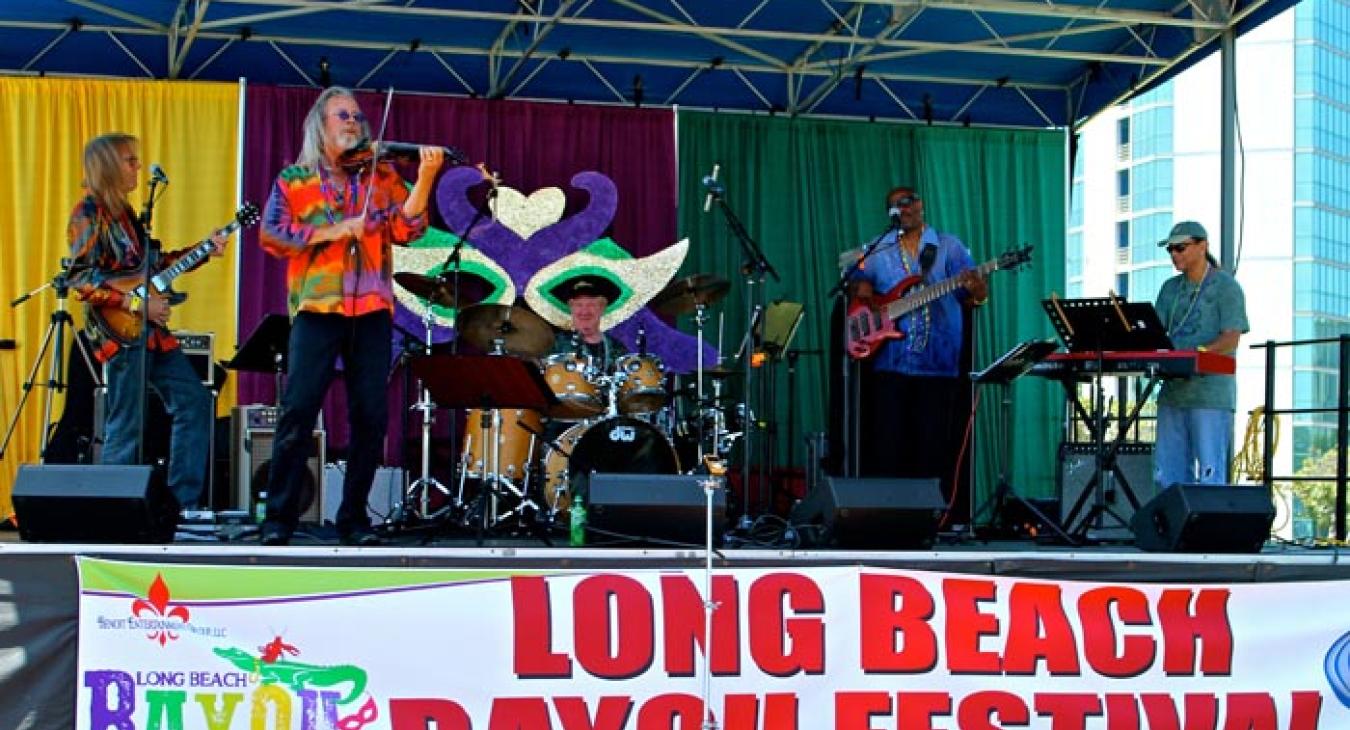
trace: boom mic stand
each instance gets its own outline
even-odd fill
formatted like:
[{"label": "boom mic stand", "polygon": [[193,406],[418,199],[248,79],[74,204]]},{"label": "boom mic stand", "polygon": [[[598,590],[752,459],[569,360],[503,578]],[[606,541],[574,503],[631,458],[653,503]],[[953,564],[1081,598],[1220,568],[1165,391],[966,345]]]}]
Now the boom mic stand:
[{"label": "boom mic stand", "polygon": [[[861,431],[859,423],[860,377],[858,364],[850,356],[846,348],[841,347],[840,367],[842,380],[841,389],[842,419],[841,438],[847,442],[846,456],[839,462],[844,476],[856,476],[861,473],[859,444]],[[847,285],[855,273],[861,270],[865,261],[878,251],[883,240],[893,230],[897,231],[897,242],[901,232],[893,222],[868,243],[857,258],[841,272],[840,277],[826,296],[837,300],[837,308],[843,312],[846,325],[848,312]],[[840,339],[847,333],[840,331]]]},{"label": "boom mic stand", "polygon": [[[62,270],[48,282],[12,301],[10,307],[16,307],[48,288],[53,289],[57,297],[57,307],[52,313],[37,354],[22,388],[23,392],[9,423],[3,440],[0,444],[0,460],[4,456],[14,435],[21,414],[35,384],[38,371],[44,358],[51,354],[44,396],[42,431],[40,437],[39,460],[45,462],[52,426],[53,392],[64,392],[67,384],[65,380],[65,346],[66,328],[74,329],[74,323],[66,305],[70,289],[67,279],[70,259],[62,259]],[[89,372],[96,391],[104,386],[101,375],[83,341],[77,335],[72,338]],[[101,424],[95,423],[95,434],[100,432]]]},{"label": "boom mic stand", "polygon": [[[708,193],[722,212],[729,228],[741,247],[743,255],[742,273],[747,287],[746,306],[746,323],[753,323],[755,310],[764,311],[766,304],[764,285],[769,275],[778,283],[782,279],[767,258],[759,245],[752,237],[725,199],[725,187],[715,182],[707,186]],[[747,335],[750,347],[743,362],[744,376],[742,399],[743,438],[742,489],[748,504],[751,491],[751,465],[754,441],[751,433],[757,428],[750,400],[753,382],[753,353],[758,350],[758,340],[752,327]]]}]

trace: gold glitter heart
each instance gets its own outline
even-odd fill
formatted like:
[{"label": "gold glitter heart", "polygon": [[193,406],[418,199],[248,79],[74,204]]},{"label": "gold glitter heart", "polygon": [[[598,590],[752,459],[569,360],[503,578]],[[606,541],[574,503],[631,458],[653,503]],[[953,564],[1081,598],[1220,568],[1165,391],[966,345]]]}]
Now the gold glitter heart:
[{"label": "gold glitter heart", "polygon": [[523,239],[527,239],[536,232],[559,221],[564,213],[566,200],[564,192],[560,188],[552,187],[542,188],[534,191],[528,197],[513,188],[503,186],[499,188],[496,196],[492,203],[493,210],[498,222],[514,232]]}]

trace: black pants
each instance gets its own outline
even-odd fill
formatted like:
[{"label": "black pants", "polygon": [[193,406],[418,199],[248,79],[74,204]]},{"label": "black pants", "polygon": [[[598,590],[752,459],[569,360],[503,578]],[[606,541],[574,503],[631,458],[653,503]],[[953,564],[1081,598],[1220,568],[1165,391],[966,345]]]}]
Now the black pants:
[{"label": "black pants", "polygon": [[861,462],[863,475],[871,477],[940,478],[944,494],[950,496],[956,461],[956,444],[952,436],[952,427],[958,402],[959,378],[904,375],[892,372],[877,371],[873,373],[871,392],[862,398],[861,413],[863,426]]},{"label": "black pants", "polygon": [[381,457],[388,421],[387,388],[390,361],[391,315],[383,311],[355,317],[332,314],[299,313],[294,319],[289,340],[288,376],[277,430],[269,484],[266,521],[293,531],[299,519],[301,491],[312,444],[312,434],[319,410],[335,372],[336,359],[341,355],[348,400],[350,438],[342,501],[336,520],[340,535],[370,526],[367,510],[368,494]]}]

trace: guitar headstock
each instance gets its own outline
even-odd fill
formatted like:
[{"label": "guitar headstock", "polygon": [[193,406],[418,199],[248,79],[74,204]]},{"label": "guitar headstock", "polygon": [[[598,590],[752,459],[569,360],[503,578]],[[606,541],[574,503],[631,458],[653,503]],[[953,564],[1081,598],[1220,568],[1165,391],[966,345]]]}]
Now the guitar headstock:
[{"label": "guitar headstock", "polygon": [[998,257],[997,262],[998,269],[1003,270],[1010,270],[1018,268],[1024,264],[1030,262],[1031,258],[1032,245],[1027,245],[1021,248],[1014,248],[1006,251]]},{"label": "guitar headstock", "polygon": [[257,205],[251,202],[245,202],[238,210],[235,215],[235,221],[242,227],[246,227],[254,225],[260,221],[261,213]]}]

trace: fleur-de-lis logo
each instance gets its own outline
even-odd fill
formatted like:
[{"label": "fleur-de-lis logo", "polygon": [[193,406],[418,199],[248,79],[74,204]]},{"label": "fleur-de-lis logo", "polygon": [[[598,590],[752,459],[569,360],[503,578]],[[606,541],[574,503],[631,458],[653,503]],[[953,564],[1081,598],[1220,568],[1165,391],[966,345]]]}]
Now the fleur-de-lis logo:
[{"label": "fleur-de-lis logo", "polygon": [[[189,610],[183,606],[170,604],[170,590],[158,572],[151,585],[146,599],[136,599],[132,605],[132,614],[138,618],[145,614],[164,619],[173,618],[185,623],[189,622]],[[178,634],[166,628],[158,627],[147,634],[147,638],[157,642],[163,647],[168,641],[178,639]]]}]

